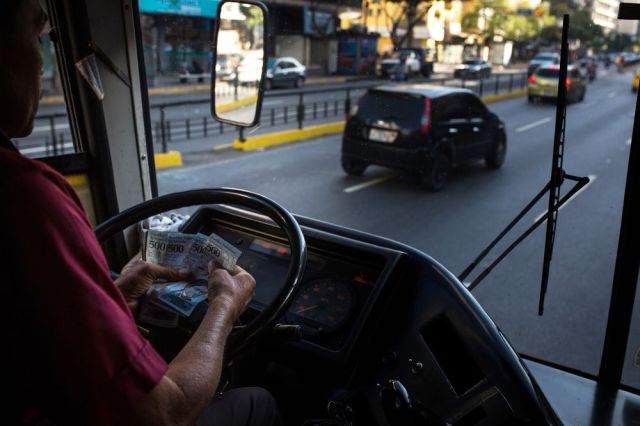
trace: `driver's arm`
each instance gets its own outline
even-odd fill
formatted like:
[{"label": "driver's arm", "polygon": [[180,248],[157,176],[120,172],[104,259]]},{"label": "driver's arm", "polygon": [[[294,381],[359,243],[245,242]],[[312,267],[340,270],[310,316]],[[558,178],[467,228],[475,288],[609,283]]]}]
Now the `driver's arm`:
[{"label": "driver's arm", "polygon": [[141,400],[135,412],[133,422],[141,424],[169,424],[173,425],[194,424],[213,396],[220,380],[225,343],[235,321],[246,308],[254,293],[255,281],[251,275],[238,266],[232,275],[225,270],[209,264],[209,307],[199,327],[188,343],[169,365],[165,374],[151,392]]}]

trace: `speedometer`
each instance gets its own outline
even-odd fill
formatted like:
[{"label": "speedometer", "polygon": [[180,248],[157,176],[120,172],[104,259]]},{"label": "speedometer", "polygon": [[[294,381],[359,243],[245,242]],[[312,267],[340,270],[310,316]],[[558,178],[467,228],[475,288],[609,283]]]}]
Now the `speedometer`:
[{"label": "speedometer", "polygon": [[354,297],[351,289],[349,285],[339,280],[328,278],[324,278],[308,282],[303,288],[288,312],[312,324],[316,327],[318,332],[328,332],[336,330],[344,324],[349,318],[354,302]]}]

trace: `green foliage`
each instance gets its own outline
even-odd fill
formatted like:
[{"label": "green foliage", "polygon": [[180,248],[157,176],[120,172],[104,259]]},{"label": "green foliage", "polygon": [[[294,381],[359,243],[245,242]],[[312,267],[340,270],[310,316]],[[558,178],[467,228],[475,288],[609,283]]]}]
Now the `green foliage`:
[{"label": "green foliage", "polygon": [[[497,34],[507,39],[517,41],[529,40],[537,38],[543,29],[555,22],[555,18],[549,14],[549,5],[544,4],[527,16],[517,14],[515,10],[509,8],[505,0],[481,0],[476,6],[474,11],[464,16],[462,20],[462,28],[465,32],[481,34],[489,41]],[[526,2],[521,2],[515,9],[531,9],[530,5]]]},{"label": "green foliage", "polygon": [[[573,0],[549,0],[550,10],[551,14],[557,17],[560,21],[564,14],[570,14],[570,19],[569,38],[573,40],[579,39],[583,45],[597,47],[601,44],[604,39],[604,34],[602,28],[593,23],[590,12],[584,8],[580,8]],[[545,28],[541,33],[541,39],[547,42],[559,42],[561,38],[561,30],[558,26],[549,25],[557,28]]]}]

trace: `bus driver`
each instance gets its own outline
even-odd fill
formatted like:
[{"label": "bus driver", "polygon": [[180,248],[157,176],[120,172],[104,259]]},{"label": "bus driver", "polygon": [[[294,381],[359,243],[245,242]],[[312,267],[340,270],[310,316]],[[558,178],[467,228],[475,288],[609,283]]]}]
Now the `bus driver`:
[{"label": "bus driver", "polygon": [[43,62],[39,37],[48,19],[37,0],[0,0],[0,234],[2,241],[0,248],[1,287],[3,387],[8,391],[3,399],[3,417],[10,424],[157,424],[272,425],[280,422],[274,400],[266,391],[258,388],[237,389],[211,401],[220,378],[225,341],[234,323],[254,294],[255,280],[239,267],[231,274],[210,264],[209,289],[209,308],[195,335],[169,365],[138,332],[132,314],[137,299],[155,279],[179,280],[187,273],[141,262],[132,263],[115,283],[111,280],[106,260],[75,193],[62,176],[42,163],[23,157],[9,140],[31,134],[40,95],[40,75]]}]

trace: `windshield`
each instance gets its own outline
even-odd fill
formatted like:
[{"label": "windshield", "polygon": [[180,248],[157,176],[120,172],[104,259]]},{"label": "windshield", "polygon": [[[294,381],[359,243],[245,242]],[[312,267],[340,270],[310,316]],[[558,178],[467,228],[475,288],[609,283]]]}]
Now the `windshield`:
[{"label": "windshield", "polygon": [[537,76],[547,78],[558,78],[559,76],[559,70],[557,69],[539,69],[536,73]]},{"label": "windshield", "polygon": [[[534,54],[542,49],[559,52],[559,10],[543,2],[539,14],[487,13],[489,6],[440,8],[438,14],[424,12],[409,30],[406,20],[398,20],[395,28],[391,9],[385,14],[381,3],[364,2],[363,12],[342,19],[331,1],[312,2],[327,14],[322,24],[311,19],[307,2],[268,3],[274,34],[267,48],[269,68],[277,57],[294,58],[307,68],[299,72],[293,62],[283,61],[283,72],[264,83],[266,90],[259,127],[243,130],[211,119],[210,98],[213,58],[210,48],[216,17],[206,13],[167,13],[158,2],[141,2],[140,31],[149,101],[150,131],[154,153],[180,152],[181,167],[156,167],[159,194],[213,186],[243,188],[269,196],[294,213],[396,240],[422,251],[459,275],[474,259],[549,181],[556,112],[554,90],[529,83],[527,71],[530,60],[554,60],[552,53]],[[544,225],[517,247],[472,293],[520,353],[596,375],[604,343],[638,84],[635,72],[640,65],[634,33],[608,14],[598,20],[581,15],[573,27],[570,57],[597,56],[594,78],[573,86],[566,114],[564,168],[568,174],[589,177],[590,182],[560,210],[544,316],[537,313],[544,246]],[[413,143],[395,147],[393,139],[382,133],[361,134],[359,145],[389,148],[384,159],[413,158],[426,168],[431,162],[429,139],[448,144],[452,168],[444,188],[433,193],[422,184],[421,173],[362,156],[366,169],[358,177],[341,166],[345,122],[354,111],[359,118],[390,119],[416,129]],[[44,157],[82,150],[73,144],[51,42],[45,38],[44,94],[33,135],[16,143],[27,156]],[[237,20],[224,29],[226,52],[215,83],[227,109],[242,109],[242,93],[254,93],[260,53],[238,57],[258,34],[247,8],[238,6]],[[465,92],[454,94],[448,108],[430,114],[460,126],[453,131],[424,119],[425,98],[367,90],[378,85],[409,85],[426,83],[448,89],[463,87],[479,96],[486,108]],[[415,60],[395,76],[379,65],[386,57],[405,58],[413,52],[393,50],[411,45],[432,49],[435,63],[430,71]],[[640,303],[636,303],[623,382],[640,389],[640,369],[633,362],[640,343]],[[276,142],[282,133],[322,129],[321,137],[302,137],[294,142],[251,147],[251,141],[263,135]],[[457,64],[473,55],[495,65],[489,75],[469,70],[454,76]],[[520,233],[546,212],[545,200],[516,227]],[[506,145],[504,162],[496,165],[495,148],[504,131]],[[543,69],[537,75],[556,78],[558,71]],[[246,82],[236,70],[240,64],[249,69]],[[527,21],[527,26],[515,25],[515,18]],[[566,194],[572,183],[566,182],[561,193]],[[402,7],[396,1],[386,7]]]}]

